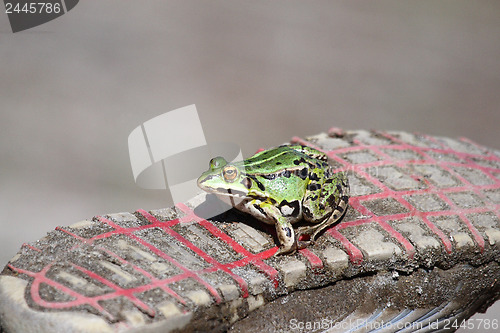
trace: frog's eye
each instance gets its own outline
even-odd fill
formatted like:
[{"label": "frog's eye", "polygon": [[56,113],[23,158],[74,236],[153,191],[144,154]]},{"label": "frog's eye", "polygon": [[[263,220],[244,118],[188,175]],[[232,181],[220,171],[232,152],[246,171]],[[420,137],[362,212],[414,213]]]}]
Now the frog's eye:
[{"label": "frog's eye", "polygon": [[217,157],[210,160],[209,165],[211,169],[216,169],[225,165],[228,162],[222,157]]},{"label": "frog's eye", "polygon": [[234,181],[238,174],[238,171],[236,167],[232,166],[226,166],[223,170],[223,175],[225,180],[229,182],[230,182]]}]

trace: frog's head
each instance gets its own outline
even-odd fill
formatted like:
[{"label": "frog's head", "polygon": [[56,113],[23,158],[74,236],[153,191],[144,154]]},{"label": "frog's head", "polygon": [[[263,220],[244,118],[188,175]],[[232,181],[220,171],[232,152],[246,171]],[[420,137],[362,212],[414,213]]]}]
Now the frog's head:
[{"label": "frog's head", "polygon": [[245,186],[245,180],[248,179],[241,170],[240,167],[229,163],[222,157],[217,157],[210,160],[209,169],[200,176],[197,181],[197,185],[206,192],[213,193],[219,196],[233,197],[246,198],[250,189]]}]

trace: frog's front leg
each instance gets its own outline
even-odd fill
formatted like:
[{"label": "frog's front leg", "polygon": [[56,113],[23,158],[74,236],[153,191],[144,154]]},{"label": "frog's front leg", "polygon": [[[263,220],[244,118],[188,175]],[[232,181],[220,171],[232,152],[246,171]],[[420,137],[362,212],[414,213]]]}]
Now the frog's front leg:
[{"label": "frog's front leg", "polygon": [[275,255],[293,253],[297,248],[295,233],[291,223],[297,219],[296,217],[284,216],[280,208],[269,202],[263,202],[255,199],[250,201],[246,205],[246,210],[254,216],[259,218],[263,222],[275,225],[277,236],[280,243],[279,249]]},{"label": "frog's front leg", "polygon": [[281,216],[277,220],[275,224],[276,230],[277,235],[280,243],[280,246],[278,250],[275,254],[276,255],[286,254],[290,254],[294,253],[297,249],[297,245],[295,235],[295,233],[291,224],[286,218]]}]

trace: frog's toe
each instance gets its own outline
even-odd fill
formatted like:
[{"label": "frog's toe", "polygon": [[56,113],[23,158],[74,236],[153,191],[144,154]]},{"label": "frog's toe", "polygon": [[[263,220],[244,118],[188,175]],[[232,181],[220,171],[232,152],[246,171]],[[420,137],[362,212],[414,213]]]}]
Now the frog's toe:
[{"label": "frog's toe", "polygon": [[286,255],[294,254],[296,251],[298,247],[297,244],[293,244],[292,246],[285,246],[281,245],[278,250],[273,256]]},{"label": "frog's toe", "polygon": [[314,242],[310,240],[306,241],[298,241],[297,247],[299,250],[308,247],[308,246],[313,244]]},{"label": "frog's toe", "polygon": [[276,256],[278,256],[287,254],[291,253],[289,251],[285,250],[281,247],[279,247],[277,252],[273,255]]},{"label": "frog's toe", "polygon": [[299,237],[303,235],[309,235],[316,230],[317,226],[302,226],[296,230],[296,237]]},{"label": "frog's toe", "polygon": [[309,243],[314,241],[314,239],[308,229],[302,229],[304,230],[298,229],[300,230],[297,230],[295,237],[299,243],[307,243],[309,246]]}]

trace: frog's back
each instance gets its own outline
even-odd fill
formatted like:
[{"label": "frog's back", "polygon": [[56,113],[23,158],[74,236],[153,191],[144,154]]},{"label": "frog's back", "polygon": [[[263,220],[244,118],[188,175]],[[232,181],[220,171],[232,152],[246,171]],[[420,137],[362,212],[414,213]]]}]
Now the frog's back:
[{"label": "frog's back", "polygon": [[308,146],[298,145],[294,145],[292,146],[288,146],[289,148],[301,153],[309,157],[309,158],[318,159],[323,161],[327,161],[328,157],[325,153],[315,149]]},{"label": "frog's back", "polygon": [[253,174],[269,174],[281,172],[287,169],[291,170],[300,168],[305,163],[315,160],[327,161],[327,155],[321,152],[309,147],[298,145],[291,146],[289,145],[285,145],[273,148],[268,150],[262,151],[249,158],[243,162],[246,173]]}]

